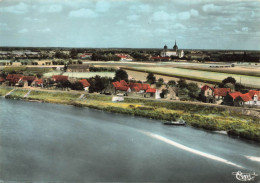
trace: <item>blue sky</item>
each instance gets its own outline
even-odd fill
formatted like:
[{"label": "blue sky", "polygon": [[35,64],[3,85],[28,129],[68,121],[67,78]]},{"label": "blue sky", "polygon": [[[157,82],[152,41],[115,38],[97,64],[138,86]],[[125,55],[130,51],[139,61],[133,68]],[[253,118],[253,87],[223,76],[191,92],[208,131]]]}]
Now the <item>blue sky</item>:
[{"label": "blue sky", "polygon": [[0,46],[21,46],[62,47],[116,47],[139,48],[161,48],[166,44],[171,48],[174,44],[175,39],[179,47],[185,49],[237,49],[260,50],[260,1],[256,0],[0,0]]}]

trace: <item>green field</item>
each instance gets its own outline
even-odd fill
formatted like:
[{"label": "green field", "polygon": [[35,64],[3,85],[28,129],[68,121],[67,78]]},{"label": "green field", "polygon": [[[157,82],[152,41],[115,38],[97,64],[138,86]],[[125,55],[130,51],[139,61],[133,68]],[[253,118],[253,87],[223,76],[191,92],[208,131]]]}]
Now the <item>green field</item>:
[{"label": "green field", "polygon": [[151,72],[158,74],[166,75],[170,76],[183,77],[187,79],[207,82],[215,82],[217,83],[228,77],[234,77],[239,83],[241,80],[241,84],[242,84],[249,87],[256,87],[260,88],[260,77],[254,76],[250,76],[233,74],[221,73],[205,71],[178,68],[154,67],[132,67],[132,69],[134,69],[138,71]]},{"label": "green field", "polygon": [[109,77],[113,78],[115,76],[115,72],[67,72],[63,73],[59,71],[52,71],[54,72],[49,72],[44,74],[43,76],[46,77],[52,77],[54,75],[58,75],[62,74],[62,75],[71,77],[76,78],[87,78],[96,77],[94,76],[98,75],[102,77]]}]

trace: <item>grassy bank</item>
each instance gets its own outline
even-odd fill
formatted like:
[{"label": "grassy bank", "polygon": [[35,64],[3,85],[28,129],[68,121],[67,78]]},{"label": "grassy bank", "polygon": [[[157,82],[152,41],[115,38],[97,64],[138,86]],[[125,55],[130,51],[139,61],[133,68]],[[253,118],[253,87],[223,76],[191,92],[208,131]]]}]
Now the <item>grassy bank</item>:
[{"label": "grassy bank", "polygon": [[1,87],[0,90],[0,96],[4,96],[14,88],[5,87]]},{"label": "grassy bank", "polygon": [[[65,92],[60,92],[32,91],[26,100],[38,100],[44,102],[67,104],[82,107],[88,107],[106,111],[131,115],[146,117],[152,119],[167,121],[174,120],[181,118],[185,120],[189,125],[195,127],[213,131],[218,130],[223,130],[228,132],[229,134],[239,136],[242,138],[253,140],[260,142],[260,118],[244,115],[227,110],[228,107],[207,106],[182,102],[178,102],[162,101],[142,99],[127,98],[122,102],[111,102],[111,96],[100,95],[96,94],[86,94],[84,98],[79,100],[80,94]],[[12,95],[10,95],[10,98],[18,98],[23,99],[23,95],[27,90],[18,91]],[[4,88],[0,88],[0,95],[2,90]]]}]

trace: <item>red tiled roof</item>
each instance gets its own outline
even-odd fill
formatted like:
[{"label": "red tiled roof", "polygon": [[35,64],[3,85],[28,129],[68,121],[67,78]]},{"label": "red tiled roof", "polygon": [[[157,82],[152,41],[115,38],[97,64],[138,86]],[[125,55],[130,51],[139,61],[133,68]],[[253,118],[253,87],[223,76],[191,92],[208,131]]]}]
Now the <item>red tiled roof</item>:
[{"label": "red tiled roof", "polygon": [[121,82],[122,80],[119,82],[117,81],[112,83],[116,89],[116,90],[127,91],[129,87],[126,85],[124,85],[124,82]]},{"label": "red tiled roof", "polygon": [[146,93],[156,93],[156,88],[150,88],[146,90]]},{"label": "red tiled roof", "polygon": [[126,56],[122,55],[117,55],[118,57],[123,58],[128,58]]},{"label": "red tiled roof", "polygon": [[129,83],[129,87],[132,89],[133,88],[138,88],[139,90],[138,91],[142,90],[146,90],[150,88],[150,85],[149,84],[137,83]]},{"label": "red tiled roof", "polygon": [[133,89],[137,92],[141,91],[140,90],[138,87],[134,87],[131,89]]},{"label": "red tiled roof", "polygon": [[230,93],[231,89],[229,88],[215,88],[214,91],[214,95],[217,96],[226,96],[229,91]]},{"label": "red tiled roof", "polygon": [[128,85],[125,80],[121,80],[120,83],[121,86],[128,86]]},{"label": "red tiled roof", "polygon": [[258,96],[259,99],[260,97],[260,91],[253,90],[249,90],[249,92],[248,92],[251,97],[253,98],[255,94],[256,95]]},{"label": "red tiled roof", "polygon": [[21,79],[23,81],[30,81],[30,82],[34,81],[36,77],[34,76],[22,76]]},{"label": "red tiled roof", "polygon": [[230,96],[234,99],[235,99],[242,94],[239,92],[232,92],[234,93],[229,93]]},{"label": "red tiled roof", "polygon": [[34,80],[36,85],[37,83],[38,85],[43,84],[43,80],[41,79],[36,79]]},{"label": "red tiled roof", "polygon": [[245,102],[247,102],[253,99],[252,98],[249,94],[250,93],[245,93],[247,94],[240,94],[241,99]]},{"label": "red tiled roof", "polygon": [[6,80],[2,77],[0,77],[0,82],[4,82]]},{"label": "red tiled roof", "polygon": [[78,82],[81,82],[84,88],[87,87],[91,86],[90,85],[90,83],[85,79],[83,79]]},{"label": "red tiled roof", "polygon": [[68,76],[58,75],[53,75],[53,77],[51,77],[55,80],[54,81],[58,82],[67,81],[68,80]]},{"label": "red tiled roof", "polygon": [[23,75],[19,74],[8,74],[7,78],[6,76],[6,80],[7,80],[13,83],[17,83]]},{"label": "red tiled roof", "polygon": [[209,88],[213,90],[213,88],[207,85],[205,85],[200,89],[204,91],[205,91]]}]

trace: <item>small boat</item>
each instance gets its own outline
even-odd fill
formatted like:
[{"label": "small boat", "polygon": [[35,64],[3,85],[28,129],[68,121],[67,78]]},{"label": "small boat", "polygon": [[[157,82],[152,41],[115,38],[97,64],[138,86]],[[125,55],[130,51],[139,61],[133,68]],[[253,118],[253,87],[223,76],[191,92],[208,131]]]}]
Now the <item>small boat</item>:
[{"label": "small boat", "polygon": [[177,126],[186,125],[186,122],[184,120],[180,119],[176,121],[165,122],[164,125],[176,125]]}]

